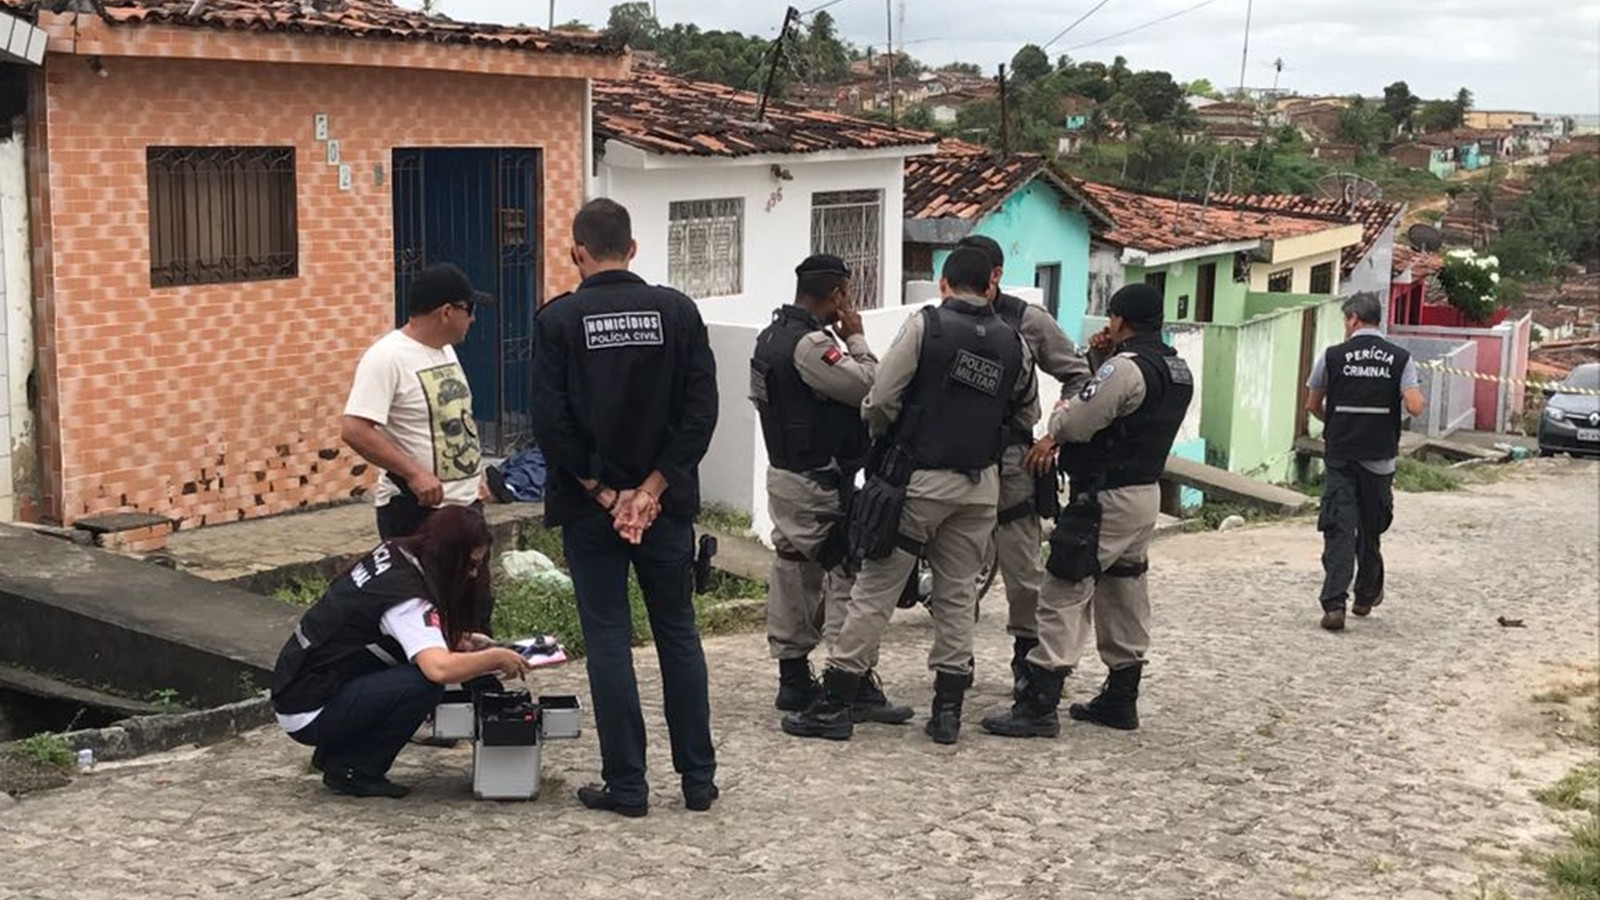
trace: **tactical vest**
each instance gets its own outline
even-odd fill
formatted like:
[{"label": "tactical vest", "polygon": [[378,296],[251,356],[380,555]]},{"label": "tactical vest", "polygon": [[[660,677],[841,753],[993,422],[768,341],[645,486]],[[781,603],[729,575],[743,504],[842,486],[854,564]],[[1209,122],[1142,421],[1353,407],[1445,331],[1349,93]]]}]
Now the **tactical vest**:
[{"label": "tactical vest", "polygon": [[1027,304],[1024,300],[1005,293],[997,293],[991,305],[997,315],[1020,334]]},{"label": "tactical vest", "polygon": [[956,300],[946,300],[940,307],[923,309],[924,329],[916,373],[906,391],[904,408],[895,432],[895,443],[909,456],[915,469],[946,469],[971,472],[983,470],[999,461],[1005,442],[1005,426],[1022,367],[1023,357],[1018,333],[988,306],[976,306]]},{"label": "tactical vest", "polygon": [[859,409],[823,396],[803,382],[794,362],[795,348],[806,335],[822,329],[821,323],[807,311],[792,305],[778,309],[771,324],[759,335],[751,362],[750,397],[758,412],[770,466],[799,473],[825,468],[838,459],[852,462],[864,456],[868,434]]},{"label": "tactical vest", "polygon": [[1411,357],[1408,351],[1376,335],[1362,334],[1329,349],[1324,358],[1327,378],[1325,442],[1329,458],[1344,461],[1372,461],[1397,458],[1401,428],[1401,377]]},{"label": "tactical vest", "polygon": [[337,578],[304,616],[280,652],[275,667],[272,701],[276,712],[286,714],[310,712],[321,708],[346,684],[356,677],[408,662],[400,642],[380,631],[381,618],[391,607],[408,600],[433,595],[416,563],[396,546],[386,543]]},{"label": "tactical vest", "polygon": [[1144,377],[1145,395],[1140,407],[1096,434],[1088,443],[1064,445],[1059,458],[1072,481],[1074,494],[1090,486],[1107,489],[1156,483],[1164,471],[1166,460],[1194,395],[1193,375],[1184,361],[1155,335],[1140,335],[1122,345],[1121,355],[1132,358]]}]

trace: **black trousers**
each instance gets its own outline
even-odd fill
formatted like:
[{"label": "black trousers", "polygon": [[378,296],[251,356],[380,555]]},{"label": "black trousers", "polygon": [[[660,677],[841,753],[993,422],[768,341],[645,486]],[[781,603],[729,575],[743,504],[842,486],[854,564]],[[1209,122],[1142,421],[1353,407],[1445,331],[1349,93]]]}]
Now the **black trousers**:
[{"label": "black trousers", "polygon": [[633,662],[628,573],[631,564],[641,587],[661,671],[665,716],[669,732],[673,763],[685,791],[703,790],[713,783],[716,765],[710,726],[707,669],[693,606],[693,527],[690,521],[663,517],[646,531],[641,545],[629,545],[614,532],[610,517],[592,514],[563,526],[563,544],[573,583],[587,654],[587,669],[602,760],[602,779],[617,799],[624,804],[643,804],[647,799],[645,730]]},{"label": "black trousers", "polygon": [[[382,506],[376,507],[377,530],[382,541],[414,535],[434,509],[420,505],[414,494],[401,485],[401,491]],[[473,630],[493,636],[492,619],[494,604],[492,593],[492,575],[487,564],[480,567],[474,586],[476,601],[476,615]],[[483,503],[475,502],[470,508],[483,516]]]},{"label": "black trousers", "polygon": [[353,679],[328,701],[313,723],[289,735],[297,742],[322,749],[327,756],[326,768],[348,767],[367,777],[379,777],[388,772],[399,752],[439,702],[443,688],[427,680],[415,665],[398,665]]},{"label": "black trousers", "polygon": [[1381,596],[1384,590],[1384,563],[1381,553],[1381,537],[1393,522],[1393,474],[1373,474],[1357,461],[1328,464],[1319,517],[1319,528],[1324,536],[1323,566],[1325,577],[1320,600],[1324,611],[1344,608],[1354,579],[1354,595],[1357,602],[1367,603]]}]

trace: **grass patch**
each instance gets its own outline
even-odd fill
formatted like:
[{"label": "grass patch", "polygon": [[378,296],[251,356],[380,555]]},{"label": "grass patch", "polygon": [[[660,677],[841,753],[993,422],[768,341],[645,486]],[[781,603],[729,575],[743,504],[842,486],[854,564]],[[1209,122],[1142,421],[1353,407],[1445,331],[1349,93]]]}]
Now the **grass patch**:
[{"label": "grass patch", "polygon": [[296,578],[274,590],[273,597],[282,602],[297,606],[308,607],[314,604],[328,587],[328,579],[320,577],[307,577],[305,578]]},{"label": "grass patch", "polygon": [[40,764],[65,769],[73,765],[74,753],[62,735],[42,732],[25,739],[14,742],[11,746],[11,752],[21,758]]},{"label": "grass patch", "polygon": [[1253,505],[1226,501],[1208,501],[1197,510],[1195,515],[1205,526],[1209,530],[1216,530],[1225,519],[1235,515],[1240,516],[1249,524],[1277,518]]},{"label": "grass patch", "polygon": [[1555,896],[1564,900],[1600,900],[1600,812],[1594,812],[1569,831],[1571,845],[1540,860],[1542,868],[1554,888]]},{"label": "grass patch", "polygon": [[736,510],[721,504],[708,504],[703,506],[696,523],[705,527],[728,534],[743,535],[753,531],[753,520],[750,514]]},{"label": "grass patch", "polygon": [[1533,793],[1540,802],[1558,809],[1571,810],[1584,810],[1600,813],[1600,762],[1587,762],[1577,766],[1557,783]]},{"label": "grass patch", "polygon": [[1534,695],[1532,699],[1535,703],[1556,704],[1569,704],[1573,699],[1596,695],[1600,690],[1600,681],[1594,681],[1560,686]]},{"label": "grass patch", "polygon": [[1409,493],[1450,492],[1462,490],[1462,479],[1456,473],[1444,467],[1414,459],[1401,457],[1398,461],[1394,482],[1394,489]]}]

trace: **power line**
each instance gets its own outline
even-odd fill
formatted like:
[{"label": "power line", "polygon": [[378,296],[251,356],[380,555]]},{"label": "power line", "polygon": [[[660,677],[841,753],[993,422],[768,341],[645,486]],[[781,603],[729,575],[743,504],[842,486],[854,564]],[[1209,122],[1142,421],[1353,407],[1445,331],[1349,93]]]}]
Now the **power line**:
[{"label": "power line", "polygon": [[817,12],[827,9],[845,0],[830,0],[799,14],[802,18],[811,16]]},{"label": "power line", "polygon": [[1101,1],[1084,13],[1046,43],[1042,45],[1041,49],[1047,50],[1059,40],[1107,4],[1111,0],[1099,0]]},{"label": "power line", "polygon": [[1117,39],[1196,11],[1217,2],[1217,0],[1203,0],[1201,2],[1134,27],[1082,44],[1068,48],[1065,52],[1073,52]]}]

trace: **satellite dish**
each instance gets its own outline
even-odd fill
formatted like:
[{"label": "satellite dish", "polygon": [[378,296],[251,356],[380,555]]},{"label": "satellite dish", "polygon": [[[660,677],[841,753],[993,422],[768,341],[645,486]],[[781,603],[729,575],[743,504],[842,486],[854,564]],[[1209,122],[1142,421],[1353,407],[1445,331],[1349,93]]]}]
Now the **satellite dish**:
[{"label": "satellite dish", "polygon": [[1414,249],[1425,252],[1436,252],[1442,248],[1443,236],[1438,229],[1424,223],[1418,223],[1411,226],[1407,232],[1407,238]]},{"label": "satellite dish", "polygon": [[1337,200],[1347,205],[1353,205],[1360,201],[1382,201],[1383,194],[1382,189],[1377,183],[1354,172],[1337,172],[1322,177],[1317,183],[1319,195],[1325,199]]}]

